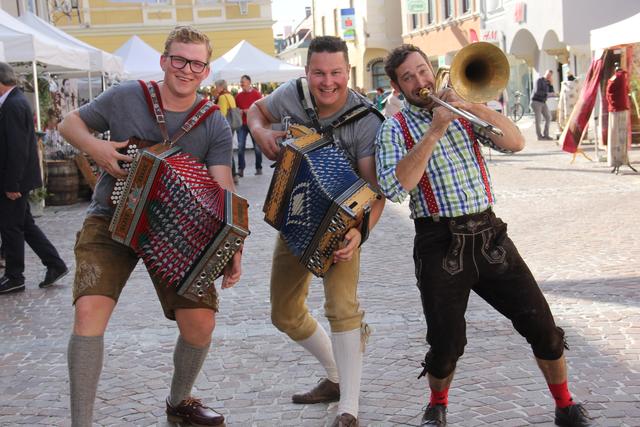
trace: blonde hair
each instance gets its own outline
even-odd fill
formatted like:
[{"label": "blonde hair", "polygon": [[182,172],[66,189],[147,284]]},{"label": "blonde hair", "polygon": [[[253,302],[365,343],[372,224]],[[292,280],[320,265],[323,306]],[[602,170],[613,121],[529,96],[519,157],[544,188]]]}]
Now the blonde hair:
[{"label": "blonde hair", "polygon": [[212,53],[212,48],[209,37],[204,33],[191,26],[177,26],[170,33],[165,42],[163,55],[168,55],[171,46],[173,42],[185,43],[187,44],[191,43],[196,44],[204,44],[207,49],[207,62],[210,61]]}]

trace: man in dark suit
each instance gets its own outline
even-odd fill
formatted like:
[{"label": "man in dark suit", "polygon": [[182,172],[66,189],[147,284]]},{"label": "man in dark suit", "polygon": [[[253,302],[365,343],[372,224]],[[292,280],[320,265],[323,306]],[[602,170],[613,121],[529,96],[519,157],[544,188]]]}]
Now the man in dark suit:
[{"label": "man in dark suit", "polygon": [[31,214],[28,201],[28,193],[33,189],[42,186],[36,139],[31,108],[25,96],[16,86],[17,80],[14,71],[8,64],[0,62],[0,232],[6,255],[4,276],[0,277],[0,294],[23,291],[25,287],[25,279],[23,274],[25,267],[24,259],[25,255],[24,246],[25,240],[47,268],[46,276],[39,286],[44,288],[52,285],[69,271],[55,248],[35,223]]}]

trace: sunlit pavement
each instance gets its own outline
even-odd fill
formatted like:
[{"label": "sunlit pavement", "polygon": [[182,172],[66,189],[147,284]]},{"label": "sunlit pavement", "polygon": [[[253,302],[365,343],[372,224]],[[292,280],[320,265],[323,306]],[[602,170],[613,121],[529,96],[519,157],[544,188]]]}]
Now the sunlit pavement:
[{"label": "sunlit pavement", "polygon": [[[569,347],[570,388],[602,426],[640,426],[640,175],[623,166],[619,175],[612,174],[605,163],[591,162],[580,156],[570,165],[571,156],[561,151],[554,141],[536,141],[530,117],[520,123],[529,141],[525,150],[515,155],[491,154],[489,162],[498,201],[495,211],[509,224],[509,233],[544,290],[558,324],[566,331]],[[273,169],[266,167],[263,176],[254,176],[252,155],[237,190],[251,201],[251,235],[245,244],[243,280],[233,289],[221,291],[221,305],[210,353],[193,393],[227,416],[227,426],[323,426],[334,419],[337,404],[293,405],[290,394],[312,387],[323,373],[316,362],[270,324],[268,283],[274,231],[262,219],[262,205]],[[425,379],[417,379],[426,349],[424,338],[426,330],[414,276],[412,253],[413,226],[408,216],[408,206],[388,203],[384,215],[363,250],[360,295],[366,319],[374,331],[366,350],[360,402],[360,424],[370,426],[419,425],[428,393]],[[0,425],[69,426],[66,350],[72,322],[71,273],[55,286],[45,290],[37,288],[45,269],[28,249],[27,291],[0,297]],[[468,346],[460,361],[450,395],[449,424],[453,426],[553,426],[553,402],[524,339],[517,335],[509,323],[473,294],[467,316]],[[95,408],[95,424],[113,426],[166,426],[163,402],[168,392],[172,368],[172,352],[177,333],[176,325],[164,318],[143,266],[138,267],[125,290],[105,336],[105,360]],[[73,268],[73,246],[87,203],[66,207],[49,207],[37,221]],[[322,287],[314,279],[308,305],[324,326]],[[634,148],[631,159],[640,167],[640,149]],[[593,158],[593,145],[584,145],[585,152]]]}]

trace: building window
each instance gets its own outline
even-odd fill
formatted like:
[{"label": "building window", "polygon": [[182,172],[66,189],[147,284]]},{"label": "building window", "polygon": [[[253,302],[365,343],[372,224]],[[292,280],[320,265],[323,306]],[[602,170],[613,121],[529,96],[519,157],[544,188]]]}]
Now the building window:
[{"label": "building window", "polygon": [[427,0],[427,1],[426,24],[429,25],[434,23],[435,19],[435,13],[434,0]]},{"label": "building window", "polygon": [[372,89],[376,90],[375,89],[379,87],[385,88],[390,86],[389,79],[386,74],[384,70],[384,63],[381,59],[371,65],[372,81]]},{"label": "building window", "polygon": [[444,0],[443,2],[443,6],[444,18],[445,20],[453,17],[454,14],[453,5],[454,7],[453,0]]},{"label": "building window", "polygon": [[418,14],[411,14],[410,17],[410,28],[411,30],[415,30],[418,28],[419,24],[419,18]]},{"label": "building window", "polygon": [[321,28],[322,32],[321,34],[322,36],[326,35],[326,21],[325,16],[322,16],[321,19]]},{"label": "building window", "polygon": [[471,0],[461,0],[460,9],[460,14],[465,14],[471,12]]}]

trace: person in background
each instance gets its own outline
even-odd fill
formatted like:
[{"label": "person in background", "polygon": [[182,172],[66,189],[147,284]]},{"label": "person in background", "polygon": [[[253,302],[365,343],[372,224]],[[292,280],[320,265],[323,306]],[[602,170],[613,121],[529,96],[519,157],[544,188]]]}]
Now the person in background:
[{"label": "person in background", "polygon": [[[543,76],[537,79],[534,93],[532,98],[531,105],[535,115],[535,120],[536,132],[538,140],[549,140],[553,139],[549,135],[551,116],[547,103],[547,99],[549,95],[554,93],[554,89],[552,82],[553,70],[547,70]],[[541,124],[543,117],[545,122],[543,131],[541,129],[542,124]]]},{"label": "person in background", "polygon": [[247,75],[243,75],[240,80],[241,90],[235,97],[235,101],[238,108],[242,110],[243,116],[243,126],[237,131],[238,139],[238,176],[244,177],[244,170],[246,165],[245,160],[246,141],[249,134],[253,143],[255,158],[256,175],[262,175],[262,155],[260,147],[255,141],[247,124],[247,113],[252,104],[263,97],[261,93],[251,85],[251,78]]},{"label": "person in background", "polygon": [[29,102],[21,90],[17,88],[17,77],[12,67],[0,61],[0,233],[5,259],[5,273],[0,279],[0,294],[25,291],[25,241],[47,268],[44,280],[38,284],[40,288],[48,288],[68,273],[68,269],[55,248],[36,224],[31,214],[28,195],[31,190],[42,187],[41,171],[32,112]]},{"label": "person in background", "polygon": [[393,89],[391,93],[385,102],[385,106],[383,112],[386,118],[391,117],[401,110],[403,103],[404,96],[397,90]]},{"label": "person in background", "polygon": [[[228,90],[228,85],[225,79],[221,79],[216,81],[215,80],[213,92],[214,96],[214,101],[220,108],[222,114],[226,119],[229,108],[236,108],[236,104],[235,100],[233,96]],[[234,184],[238,184],[239,182],[238,175],[236,169],[235,160],[232,155],[232,172]]]}]

